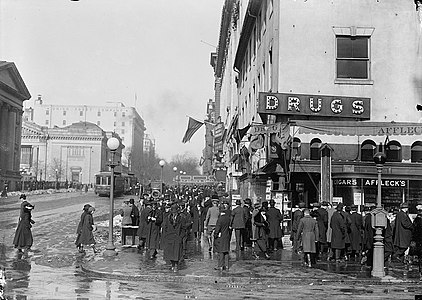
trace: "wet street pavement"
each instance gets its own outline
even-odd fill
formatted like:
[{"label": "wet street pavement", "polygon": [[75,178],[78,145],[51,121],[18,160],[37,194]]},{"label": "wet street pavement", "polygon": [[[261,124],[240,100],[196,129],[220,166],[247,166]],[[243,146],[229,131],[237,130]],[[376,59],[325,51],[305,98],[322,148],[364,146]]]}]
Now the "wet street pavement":
[{"label": "wet street pavement", "polygon": [[[84,204],[89,203],[95,206],[94,222],[99,226],[95,235],[100,251],[104,251],[108,236],[108,217],[109,205],[108,198],[97,197],[92,193],[71,192],[29,196],[27,200],[36,206],[32,216],[36,223],[32,229],[34,240],[32,251],[23,255],[18,255],[12,244],[19,213],[19,201],[17,196],[0,200],[0,266],[6,269],[7,283],[5,292],[7,299],[229,299],[325,299],[329,297],[333,299],[415,299],[415,295],[422,295],[422,289],[419,272],[416,267],[407,270],[402,266],[390,266],[387,271],[387,276],[381,280],[370,276],[370,272],[358,262],[337,263],[322,261],[312,268],[302,266],[301,258],[292,252],[289,247],[271,254],[271,260],[253,259],[250,248],[237,257],[233,251],[230,255],[231,264],[229,271],[221,272],[213,270],[217,263],[215,254],[208,252],[208,244],[191,241],[188,246],[188,257],[181,265],[177,273],[170,272],[168,265],[162,259],[162,250],[156,259],[150,261],[148,254],[131,247],[122,247],[120,240],[120,229],[117,222],[114,232],[118,255],[114,257],[105,257],[100,253],[94,254],[90,248],[85,255],[78,253],[74,244],[76,227]],[[115,209],[119,208],[124,198],[116,198]]]}]

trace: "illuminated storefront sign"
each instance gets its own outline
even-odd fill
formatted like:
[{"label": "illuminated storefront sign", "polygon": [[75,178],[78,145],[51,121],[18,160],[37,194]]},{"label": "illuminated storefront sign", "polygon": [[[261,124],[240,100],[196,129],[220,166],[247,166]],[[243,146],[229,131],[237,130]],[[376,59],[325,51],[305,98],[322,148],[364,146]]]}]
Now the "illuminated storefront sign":
[{"label": "illuminated storefront sign", "polygon": [[350,118],[365,120],[370,120],[370,98],[351,97],[337,96],[317,95],[291,94],[283,93],[259,93],[259,99],[258,112],[266,114],[276,114],[295,115],[318,116],[324,117],[328,116]]}]

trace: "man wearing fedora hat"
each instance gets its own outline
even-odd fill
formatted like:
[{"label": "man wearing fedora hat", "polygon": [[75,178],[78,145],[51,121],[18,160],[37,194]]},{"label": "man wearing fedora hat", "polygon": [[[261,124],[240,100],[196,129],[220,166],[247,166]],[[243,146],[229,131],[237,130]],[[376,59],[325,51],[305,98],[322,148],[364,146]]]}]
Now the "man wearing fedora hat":
[{"label": "man wearing fedora hat", "polygon": [[213,233],[220,213],[218,205],[219,205],[219,201],[218,196],[212,196],[212,207],[209,208],[205,219],[205,228],[207,228],[207,236],[209,247],[209,252],[213,251],[212,250],[214,237]]},{"label": "man wearing fedora hat", "polygon": [[344,251],[345,247],[347,231],[346,217],[343,211],[343,207],[344,207],[343,203],[339,203],[336,208],[336,210],[332,215],[330,224],[332,231],[331,243],[331,247],[335,252],[335,258],[336,262],[340,262],[341,251]]},{"label": "man wearing fedora hat", "polygon": [[394,235],[394,239],[393,243],[394,247],[394,251],[393,258],[395,262],[399,262],[404,263],[404,258],[405,252],[410,245],[412,237],[413,224],[408,214],[408,207],[409,209],[408,203],[405,202],[400,205],[400,209],[398,213],[395,220]]},{"label": "man wearing fedora hat", "polygon": [[[269,241],[269,250],[272,251],[272,250],[276,251],[278,250],[278,246],[283,235],[281,225],[282,221],[282,217],[281,213],[279,209],[275,207],[275,203],[276,203],[274,199],[270,199],[269,202],[269,206],[270,206],[266,214],[268,218],[269,228],[269,233],[268,237]],[[283,246],[282,241],[280,247],[283,248]]]}]

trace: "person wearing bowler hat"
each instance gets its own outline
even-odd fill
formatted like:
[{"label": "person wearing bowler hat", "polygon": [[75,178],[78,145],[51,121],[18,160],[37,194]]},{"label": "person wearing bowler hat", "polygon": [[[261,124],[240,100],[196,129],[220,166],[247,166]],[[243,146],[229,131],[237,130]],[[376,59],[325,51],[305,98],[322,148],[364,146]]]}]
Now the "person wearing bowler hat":
[{"label": "person wearing bowler hat", "polygon": [[281,226],[282,220],[283,219],[281,213],[279,209],[275,207],[275,203],[276,203],[274,199],[270,199],[269,204],[270,206],[266,214],[268,218],[269,228],[268,240],[269,242],[269,250],[272,251],[277,251],[278,249],[278,245],[281,244],[280,247],[283,248],[283,246],[282,241],[280,244],[280,239],[281,239],[283,235]]},{"label": "person wearing bowler hat", "polygon": [[[235,202],[236,206],[231,212],[230,224],[230,228],[235,230],[235,234],[236,242],[236,246],[235,250],[238,255],[240,253],[239,252],[244,250],[244,241],[243,239],[246,221],[247,220],[247,216],[245,213],[245,211],[241,205],[241,201],[240,199]],[[220,216],[221,218],[221,213]]]},{"label": "person wearing bowler hat", "polygon": [[394,238],[393,242],[394,248],[393,261],[396,262],[404,263],[404,258],[405,252],[410,245],[412,237],[413,224],[408,214],[408,210],[409,208],[408,203],[405,202],[400,205],[400,209],[396,217],[395,221],[394,234],[393,233]]},{"label": "person wearing bowler hat", "polygon": [[182,241],[185,229],[186,223],[183,216],[180,212],[179,204],[173,203],[170,208],[169,213],[163,221],[162,229],[163,229],[162,241],[163,249],[163,260],[171,262],[171,269],[173,272],[177,272],[179,263],[182,258],[183,254],[183,241]]},{"label": "person wearing bowler hat", "polygon": [[229,201],[226,199],[224,199],[221,205],[220,214],[218,218],[214,232],[214,248],[218,255],[218,266],[214,269],[222,271],[229,269],[229,262],[230,242],[232,231],[230,227],[231,219],[231,213],[229,209]]},{"label": "person wearing bowler hat", "polygon": [[336,208],[336,210],[332,215],[330,224],[332,231],[331,244],[331,248],[334,250],[336,262],[340,262],[342,251],[344,252],[347,232],[346,216],[344,214],[343,207],[344,207],[343,203],[339,203]]}]

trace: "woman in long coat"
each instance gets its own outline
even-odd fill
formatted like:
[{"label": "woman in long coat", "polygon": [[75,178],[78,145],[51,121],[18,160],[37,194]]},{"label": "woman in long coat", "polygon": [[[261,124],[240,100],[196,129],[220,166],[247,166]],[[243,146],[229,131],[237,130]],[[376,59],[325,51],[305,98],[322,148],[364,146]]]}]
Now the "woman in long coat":
[{"label": "woman in long coat", "polygon": [[94,237],[93,232],[96,228],[94,224],[93,216],[92,215],[95,210],[96,209],[92,206],[88,208],[88,212],[84,215],[84,218],[81,227],[81,233],[79,237],[75,243],[82,245],[80,246],[81,252],[84,252],[83,246],[91,246],[95,254],[98,250],[94,247],[96,243]]},{"label": "woman in long coat", "polygon": [[330,224],[332,231],[331,243],[331,247],[335,252],[335,256],[336,262],[340,260],[341,251],[345,249],[345,243],[347,231],[346,218],[343,214],[342,208],[345,206],[341,203],[339,203],[336,208],[336,210],[332,215]]},{"label": "woman in long coat", "polygon": [[269,228],[269,224],[267,218],[266,213],[268,209],[268,202],[263,202],[262,207],[256,215],[255,214],[254,220],[254,224],[256,227],[256,242],[254,251],[253,255],[256,259],[260,257],[255,253],[258,252],[263,252],[266,258],[269,259],[270,257],[267,252],[267,248]]},{"label": "woman in long coat", "polygon": [[223,200],[223,206],[221,210],[220,215],[217,221],[216,226],[214,233],[214,247],[215,251],[219,253],[218,266],[214,269],[219,270],[225,270],[229,268],[229,257],[230,247],[231,231],[229,227],[231,219],[231,214],[228,208],[229,204],[227,200]]},{"label": "woman in long coat", "polygon": [[146,247],[151,254],[150,258],[152,259],[156,257],[157,253],[157,249],[159,249],[160,239],[161,225],[163,221],[163,216],[161,210],[157,208],[157,204],[154,202],[147,218],[146,227],[146,232],[145,243]]},{"label": "woman in long coat", "polygon": [[13,243],[15,248],[17,248],[20,253],[24,250],[28,250],[32,247],[33,243],[33,238],[31,230],[32,226],[35,222],[32,220],[32,216],[31,212],[34,208],[34,205],[26,201],[26,194],[21,194],[20,199],[22,200],[21,205],[19,222],[16,230]]},{"label": "woman in long coat", "polygon": [[297,241],[301,237],[302,244],[302,248],[304,253],[304,258],[305,264],[310,267],[314,260],[314,255],[316,252],[316,243],[319,236],[319,231],[318,224],[316,220],[310,216],[310,211],[306,208],[303,213],[304,213],[304,217],[300,219],[298,227],[297,235],[296,239]]},{"label": "woman in long coat", "polygon": [[84,251],[80,241],[80,237],[82,232],[82,228],[85,218],[86,214],[88,214],[88,209],[92,206],[89,204],[85,204],[83,208],[83,211],[80,218],[80,221],[79,221],[76,233],[77,233],[77,237],[75,243],[80,253],[83,253]]},{"label": "woman in long coat", "polygon": [[163,228],[162,243],[164,252],[163,259],[171,262],[171,268],[175,273],[178,268],[178,264],[182,257],[183,253],[183,245],[182,240],[185,229],[186,223],[183,216],[179,211],[179,208],[177,204],[171,204],[170,212],[164,220],[163,223]]}]

